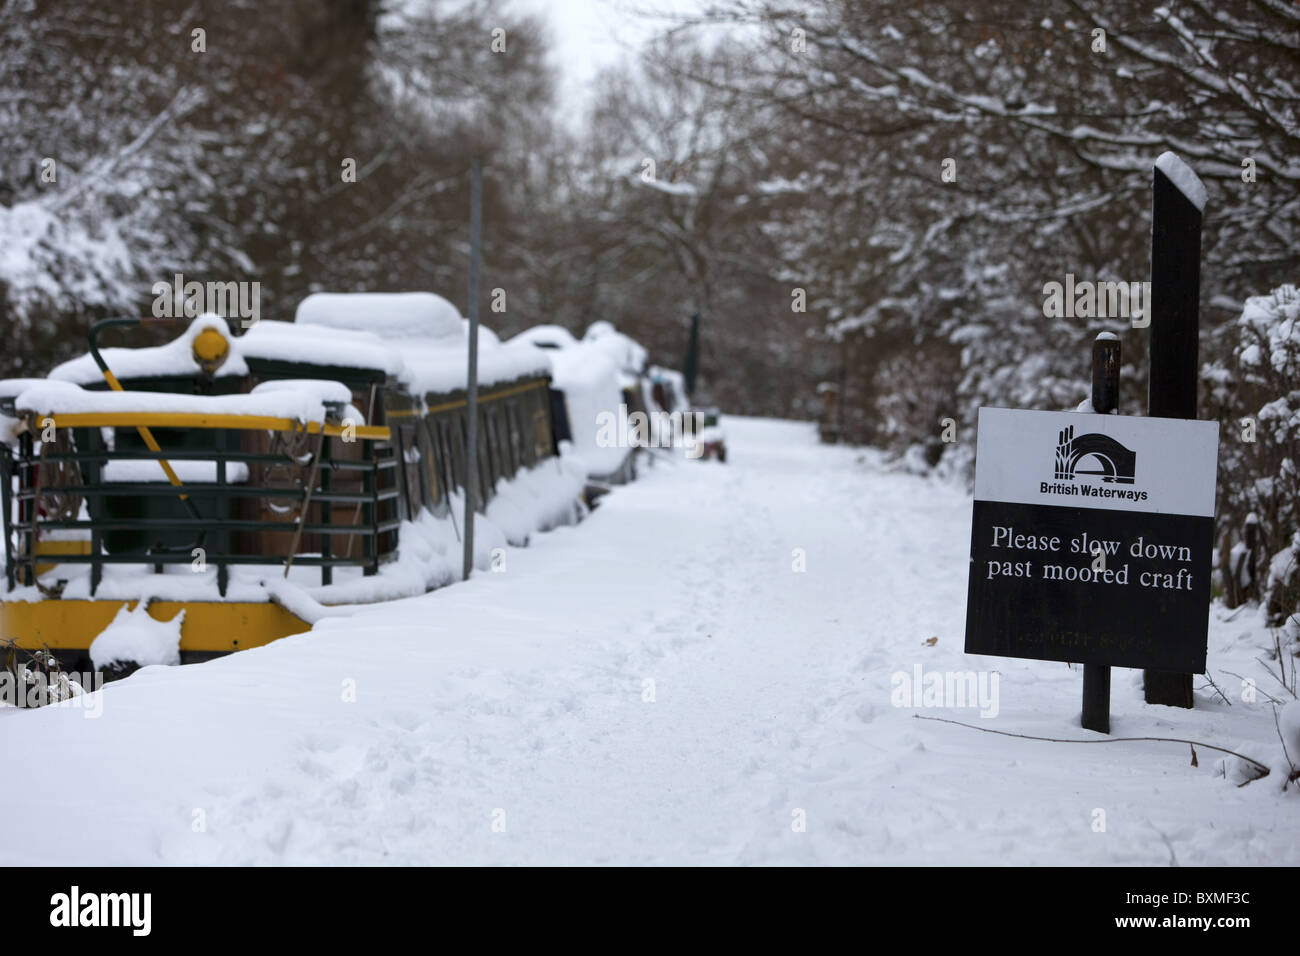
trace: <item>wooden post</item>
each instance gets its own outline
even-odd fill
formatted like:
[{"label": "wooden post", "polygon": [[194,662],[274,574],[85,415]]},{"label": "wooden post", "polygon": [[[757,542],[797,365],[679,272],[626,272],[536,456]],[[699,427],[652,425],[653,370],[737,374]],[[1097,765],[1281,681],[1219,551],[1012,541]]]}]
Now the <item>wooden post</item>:
[{"label": "wooden post", "polygon": [[[1197,415],[1200,262],[1204,188],[1190,168],[1170,152],[1157,159],[1153,183],[1150,319],[1150,362],[1148,414],[1153,417],[1195,419]],[[1145,702],[1189,708],[1193,706],[1192,675],[1147,669],[1144,673]]]},{"label": "wooden post", "polygon": [[[1094,413],[1109,414],[1117,410],[1118,406],[1121,342],[1114,333],[1100,333],[1094,342],[1092,349],[1092,378],[1091,401]],[[1102,664],[1084,664],[1081,724],[1083,728],[1109,735],[1111,671],[1109,666]]]},{"label": "wooden post", "polygon": [[688,345],[683,368],[683,378],[687,399],[692,398],[695,390],[698,370],[699,352],[699,337],[701,313],[697,311],[691,316]]}]

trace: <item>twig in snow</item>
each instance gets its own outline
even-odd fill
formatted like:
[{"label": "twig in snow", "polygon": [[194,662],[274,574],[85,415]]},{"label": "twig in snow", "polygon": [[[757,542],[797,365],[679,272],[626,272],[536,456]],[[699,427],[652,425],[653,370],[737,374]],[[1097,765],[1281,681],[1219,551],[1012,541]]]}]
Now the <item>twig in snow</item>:
[{"label": "twig in snow", "polygon": [[1231,706],[1231,702],[1224,693],[1213,680],[1212,676],[1207,672],[1205,676],[1210,685],[1219,695],[1223,699],[1225,703]]},{"label": "twig in snow", "polygon": [[981,727],[946,718],[930,717],[914,714],[916,719],[948,723],[987,733],[1038,741],[1060,743],[1087,744],[1104,744],[1122,742],[1168,742],[1188,744],[1225,753],[1246,761],[1259,768],[1262,772],[1260,776],[1266,776],[1269,772],[1269,768],[1257,760],[1231,750],[1202,742],[1179,738],[1155,737],[1135,737],[1095,739],[1079,739],[1053,738],[1021,734]]},{"label": "twig in snow", "polygon": [[1279,657],[1279,666],[1284,677],[1280,678],[1271,671],[1270,666],[1267,662],[1260,658],[1255,658],[1264,668],[1266,673],[1283,687],[1282,688],[1296,697],[1296,692],[1289,687],[1285,681],[1285,664],[1283,659]]},{"label": "twig in snow", "polygon": [[1288,680],[1286,666],[1286,658],[1290,652],[1282,647],[1281,629],[1274,630],[1275,653],[1278,660],[1279,672],[1281,676],[1279,681],[1288,692],[1290,692],[1293,698],[1300,698],[1300,694],[1297,693],[1297,666],[1293,657],[1291,676]]},{"label": "twig in snow", "polygon": [[1157,828],[1147,819],[1148,826],[1149,824],[1161,838],[1170,853],[1169,867],[1175,867],[1180,866],[1173,846],[1167,835]]},{"label": "twig in snow", "polygon": [[[1274,697],[1261,689],[1256,683],[1255,689],[1266,697],[1272,702],[1276,704],[1281,704],[1285,702]],[[1254,684],[1253,679],[1244,677],[1238,673],[1224,670],[1231,676],[1236,677],[1244,682],[1249,681]]]}]

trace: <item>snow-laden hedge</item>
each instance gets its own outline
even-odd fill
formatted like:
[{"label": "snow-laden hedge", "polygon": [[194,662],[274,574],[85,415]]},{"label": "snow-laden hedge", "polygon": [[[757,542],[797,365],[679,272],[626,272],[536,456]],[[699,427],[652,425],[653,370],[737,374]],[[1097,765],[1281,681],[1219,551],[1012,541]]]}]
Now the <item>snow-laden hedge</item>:
[{"label": "snow-laden hedge", "polygon": [[[1218,509],[1222,576],[1233,578],[1244,595],[1258,597],[1268,609],[1271,625],[1287,627],[1293,640],[1300,639],[1300,290],[1289,284],[1247,300],[1240,318],[1217,331],[1209,346],[1214,358],[1203,367],[1208,411],[1221,421],[1221,448]],[[1253,559],[1243,561],[1247,521],[1258,523],[1258,544]]]}]

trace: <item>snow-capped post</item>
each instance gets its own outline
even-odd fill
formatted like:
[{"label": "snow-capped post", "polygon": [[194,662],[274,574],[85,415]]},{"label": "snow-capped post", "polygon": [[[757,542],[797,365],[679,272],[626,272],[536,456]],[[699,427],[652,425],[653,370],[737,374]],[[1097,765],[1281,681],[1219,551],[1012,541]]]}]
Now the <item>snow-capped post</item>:
[{"label": "snow-capped post", "polygon": [[477,502],[478,465],[477,446],[478,440],[477,417],[478,392],[477,385],[479,279],[481,245],[481,161],[475,156],[471,166],[470,251],[468,300],[467,443],[467,458],[464,521],[463,579],[467,580],[472,573],[474,556],[474,518]]},{"label": "snow-capped post", "polygon": [[[1109,414],[1118,409],[1121,344],[1115,333],[1103,332],[1098,335],[1093,344],[1091,357],[1092,369],[1091,403],[1094,413]],[[1111,672],[1109,665],[1098,663],[1085,663],[1083,670],[1082,712],[1081,723],[1083,728],[1109,734]]]},{"label": "snow-capped post", "polygon": [[[1197,415],[1200,256],[1203,215],[1207,195],[1205,187],[1192,169],[1174,153],[1166,151],[1157,158],[1153,172],[1151,271],[1148,416],[1162,418],[1195,419]],[[1193,706],[1192,674],[1146,669],[1144,673],[1145,702],[1189,708]]]}]

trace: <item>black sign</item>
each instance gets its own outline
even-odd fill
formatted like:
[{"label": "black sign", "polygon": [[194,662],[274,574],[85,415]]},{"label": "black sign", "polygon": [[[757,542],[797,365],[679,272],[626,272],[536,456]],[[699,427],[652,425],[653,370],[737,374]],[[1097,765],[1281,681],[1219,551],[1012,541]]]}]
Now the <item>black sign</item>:
[{"label": "black sign", "polygon": [[1213,509],[1217,446],[1217,423],[1065,413],[980,409],[965,650],[970,653],[1202,673],[1205,668],[1213,536]]}]

